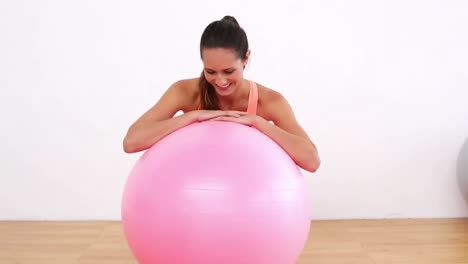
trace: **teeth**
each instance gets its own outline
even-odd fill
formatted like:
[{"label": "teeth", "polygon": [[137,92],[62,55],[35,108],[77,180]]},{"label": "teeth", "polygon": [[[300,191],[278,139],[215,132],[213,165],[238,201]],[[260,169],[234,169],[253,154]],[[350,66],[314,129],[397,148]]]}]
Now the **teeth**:
[{"label": "teeth", "polygon": [[230,83],[224,86],[218,86],[221,88],[225,88],[229,87]]}]

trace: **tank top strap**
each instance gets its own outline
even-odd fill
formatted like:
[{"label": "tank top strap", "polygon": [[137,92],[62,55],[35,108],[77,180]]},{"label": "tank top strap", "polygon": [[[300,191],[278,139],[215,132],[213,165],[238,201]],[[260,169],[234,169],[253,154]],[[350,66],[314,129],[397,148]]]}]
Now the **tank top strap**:
[{"label": "tank top strap", "polygon": [[257,86],[254,81],[249,80],[250,86],[249,98],[248,103],[247,113],[252,115],[256,115],[257,111],[258,99],[258,90]]}]

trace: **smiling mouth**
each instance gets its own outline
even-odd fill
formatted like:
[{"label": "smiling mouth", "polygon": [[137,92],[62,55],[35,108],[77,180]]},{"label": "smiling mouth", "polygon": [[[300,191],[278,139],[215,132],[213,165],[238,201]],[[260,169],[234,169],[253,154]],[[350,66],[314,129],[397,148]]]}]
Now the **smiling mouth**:
[{"label": "smiling mouth", "polygon": [[229,83],[223,86],[216,85],[217,87],[221,89],[225,89],[229,87],[231,84],[232,83]]}]

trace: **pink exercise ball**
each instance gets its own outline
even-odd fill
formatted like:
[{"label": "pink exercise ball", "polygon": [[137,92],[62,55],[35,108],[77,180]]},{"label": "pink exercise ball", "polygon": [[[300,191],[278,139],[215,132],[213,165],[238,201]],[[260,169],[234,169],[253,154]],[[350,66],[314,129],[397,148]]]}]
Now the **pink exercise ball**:
[{"label": "pink exercise ball", "polygon": [[165,137],[145,152],[136,163],[129,177],[124,190],[122,205],[122,225],[130,248],[140,264],[293,264],[301,253],[308,236],[310,223],[309,197],[304,179],[298,167],[282,148],[271,139],[254,128],[230,122],[208,121],[193,124],[178,130]]}]

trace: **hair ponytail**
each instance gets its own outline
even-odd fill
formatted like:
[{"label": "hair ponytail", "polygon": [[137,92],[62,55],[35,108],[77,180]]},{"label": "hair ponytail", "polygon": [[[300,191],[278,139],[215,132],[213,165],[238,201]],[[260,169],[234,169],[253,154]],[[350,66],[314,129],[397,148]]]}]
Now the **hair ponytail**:
[{"label": "hair ponytail", "polygon": [[232,16],[226,15],[228,16],[224,16],[221,21],[228,21],[233,23],[238,26],[239,26],[239,24],[236,19]]}]

